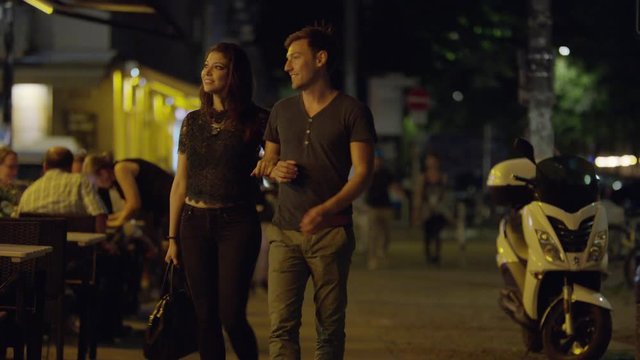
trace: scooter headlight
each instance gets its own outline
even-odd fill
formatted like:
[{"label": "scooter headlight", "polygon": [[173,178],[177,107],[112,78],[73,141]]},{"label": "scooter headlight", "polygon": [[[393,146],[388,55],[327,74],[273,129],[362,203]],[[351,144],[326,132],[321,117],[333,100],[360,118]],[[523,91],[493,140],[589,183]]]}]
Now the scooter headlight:
[{"label": "scooter headlight", "polygon": [[601,260],[603,255],[606,253],[607,242],[608,238],[608,234],[607,229],[596,233],[593,241],[588,253],[588,257],[587,261],[592,262],[597,262]]},{"label": "scooter headlight", "polygon": [[537,237],[541,248],[546,260],[550,262],[564,262],[564,255],[552,240],[550,234],[545,231],[541,230],[536,230]]}]

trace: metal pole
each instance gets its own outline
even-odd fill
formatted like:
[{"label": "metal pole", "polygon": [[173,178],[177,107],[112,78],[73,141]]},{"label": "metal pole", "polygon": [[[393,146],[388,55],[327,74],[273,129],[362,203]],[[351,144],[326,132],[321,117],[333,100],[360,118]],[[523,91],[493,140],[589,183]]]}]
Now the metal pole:
[{"label": "metal pole", "polygon": [[12,142],[12,135],[11,131],[12,125],[12,89],[14,81],[14,22],[13,1],[5,1],[2,7],[2,21],[4,36],[5,56],[5,60],[3,64],[3,76],[2,99],[3,110],[2,131],[6,141],[10,146]]},{"label": "metal pole", "polygon": [[345,20],[345,37],[344,66],[345,72],[344,77],[345,93],[355,97],[357,97],[357,46],[358,48],[357,39],[357,10],[358,0],[347,0],[344,2]]}]

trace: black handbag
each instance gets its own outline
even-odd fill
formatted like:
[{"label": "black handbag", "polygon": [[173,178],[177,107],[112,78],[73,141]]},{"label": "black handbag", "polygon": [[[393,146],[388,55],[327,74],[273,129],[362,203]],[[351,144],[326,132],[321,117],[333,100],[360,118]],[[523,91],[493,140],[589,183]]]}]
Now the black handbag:
[{"label": "black handbag", "polygon": [[166,268],[161,287],[163,295],[157,303],[148,320],[143,351],[146,359],[155,360],[175,360],[197,351],[196,317],[194,308],[183,272],[175,267],[170,263]]}]

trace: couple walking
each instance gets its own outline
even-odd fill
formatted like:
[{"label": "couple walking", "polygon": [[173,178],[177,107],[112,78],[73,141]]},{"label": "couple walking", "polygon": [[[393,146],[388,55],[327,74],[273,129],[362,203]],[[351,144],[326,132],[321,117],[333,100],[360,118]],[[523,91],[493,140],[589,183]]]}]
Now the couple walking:
[{"label": "couple walking", "polygon": [[[291,85],[300,94],[278,101],[270,113],[253,103],[251,67],[246,53],[236,45],[222,42],[209,51],[201,74],[200,109],[189,113],[183,122],[179,142],[178,167],[170,197],[169,248],[165,259],[183,268],[190,286],[198,320],[199,353],[202,359],[225,359],[225,351],[222,331],[223,327],[239,359],[258,359],[255,335],[246,318],[246,307],[251,279],[260,245],[260,224],[255,208],[259,177],[269,177],[279,183],[278,203],[273,221],[266,234],[270,242],[268,290],[269,313],[271,324],[269,350],[271,359],[300,359],[299,332],[304,289],[310,276],[313,282],[317,330],[316,359],[342,359],[344,353],[348,274],[355,242],[351,221],[351,203],[366,189],[372,173],[373,148],[376,138],[372,116],[367,106],[331,87],[330,76],[338,57],[331,29],[321,26],[309,26],[290,35],[285,41],[286,55],[285,71],[290,75]],[[265,153],[262,159],[258,158],[259,146],[264,142]]]}]

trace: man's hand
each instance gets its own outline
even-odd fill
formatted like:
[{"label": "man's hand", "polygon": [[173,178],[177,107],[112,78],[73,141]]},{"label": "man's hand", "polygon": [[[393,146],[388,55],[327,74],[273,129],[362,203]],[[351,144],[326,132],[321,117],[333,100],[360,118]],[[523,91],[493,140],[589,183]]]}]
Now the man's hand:
[{"label": "man's hand", "polygon": [[251,176],[258,177],[270,177],[272,171],[275,167],[277,162],[275,161],[271,161],[263,158],[257,162],[256,166],[253,171],[252,170]]},{"label": "man's hand", "polygon": [[323,228],[324,221],[326,216],[329,215],[327,209],[322,205],[318,205],[308,210],[303,217],[300,224],[300,228],[303,233],[307,235],[312,235],[316,233]]},{"label": "man's hand", "polygon": [[275,180],[279,183],[286,183],[290,182],[296,178],[298,173],[297,165],[295,161],[291,160],[281,161],[283,160],[277,162],[276,166],[272,169],[270,177]]}]

